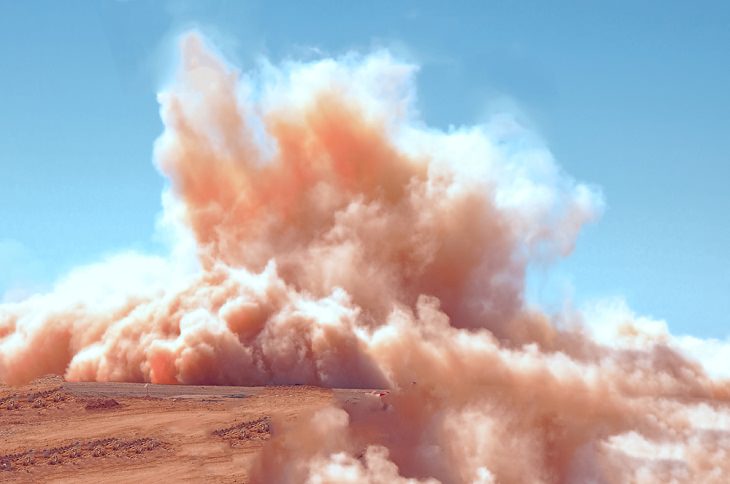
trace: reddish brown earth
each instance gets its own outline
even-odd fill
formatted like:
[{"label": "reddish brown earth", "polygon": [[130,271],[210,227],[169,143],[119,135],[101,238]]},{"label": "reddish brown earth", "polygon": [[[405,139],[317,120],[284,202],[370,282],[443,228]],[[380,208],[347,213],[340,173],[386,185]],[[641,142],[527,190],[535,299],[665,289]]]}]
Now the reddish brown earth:
[{"label": "reddish brown earth", "polygon": [[350,403],[372,398],[368,390],[333,390],[302,386],[284,387],[226,387],[105,383],[68,383],[57,377],[47,377],[22,387],[0,386],[0,482],[104,482],[123,483],[192,481],[199,482],[247,482],[247,468],[277,427],[309,416],[313,410],[331,403],[333,399]]}]

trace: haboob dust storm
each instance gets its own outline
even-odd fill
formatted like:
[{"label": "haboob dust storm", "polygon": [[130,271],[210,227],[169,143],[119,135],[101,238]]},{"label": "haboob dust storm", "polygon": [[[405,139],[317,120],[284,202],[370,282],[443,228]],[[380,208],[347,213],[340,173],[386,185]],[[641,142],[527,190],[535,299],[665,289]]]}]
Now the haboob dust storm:
[{"label": "haboob dust storm", "polygon": [[576,308],[551,316],[525,302],[526,268],[568,256],[582,226],[600,215],[601,194],[565,175],[533,136],[515,123],[500,121],[445,131],[426,126],[415,111],[415,68],[382,52],[309,62],[261,63],[255,71],[244,75],[222,60],[197,33],[181,38],[181,62],[173,84],[159,95],[164,131],[155,145],[155,165],[168,181],[158,225],[171,250],[164,257],[127,252],[72,271],[47,293],[0,305],[0,380],[15,385],[52,372],[73,380],[245,385],[289,384],[390,389],[388,409],[381,411],[330,406],[275,432],[250,473],[257,482],[441,482],[445,483],[490,482],[725,482],[730,474],[730,384],[687,356],[670,333],[647,329],[641,317],[601,318],[601,326]]}]

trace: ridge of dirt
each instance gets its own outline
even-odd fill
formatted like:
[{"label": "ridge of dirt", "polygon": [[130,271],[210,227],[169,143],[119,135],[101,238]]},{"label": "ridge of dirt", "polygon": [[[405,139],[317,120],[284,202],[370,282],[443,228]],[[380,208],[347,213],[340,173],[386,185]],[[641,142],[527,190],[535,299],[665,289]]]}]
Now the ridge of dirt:
[{"label": "ridge of dirt", "polygon": [[29,449],[10,454],[0,455],[0,471],[12,471],[20,467],[43,465],[61,465],[70,461],[102,457],[113,458],[118,457],[135,458],[153,450],[166,447],[166,443],[153,438],[146,437],[133,439],[106,438],[82,441],[76,441],[60,446],[42,449]]},{"label": "ridge of dirt", "polygon": [[85,405],[85,410],[102,410],[115,408],[120,406],[119,402],[111,398],[92,398],[87,401]]},{"label": "ridge of dirt", "polygon": [[268,440],[271,436],[271,418],[267,416],[252,420],[246,421],[224,428],[218,429],[212,432],[212,435],[219,437],[228,442],[232,447],[236,447],[242,442],[256,440],[254,441]]}]

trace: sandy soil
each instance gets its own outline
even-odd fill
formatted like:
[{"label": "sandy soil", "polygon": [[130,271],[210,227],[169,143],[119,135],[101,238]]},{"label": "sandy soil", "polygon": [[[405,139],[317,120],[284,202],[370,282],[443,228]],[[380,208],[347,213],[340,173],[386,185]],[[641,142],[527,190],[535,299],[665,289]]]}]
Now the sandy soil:
[{"label": "sandy soil", "polygon": [[243,387],[177,386],[109,383],[68,383],[57,377],[47,377],[22,387],[0,386],[0,482],[168,482],[183,481],[206,482],[247,482],[246,471],[252,459],[270,437],[273,430],[272,418],[279,426],[303,417],[336,399],[350,403],[363,399],[371,399],[372,393],[366,390],[333,390],[302,386],[254,388]]}]

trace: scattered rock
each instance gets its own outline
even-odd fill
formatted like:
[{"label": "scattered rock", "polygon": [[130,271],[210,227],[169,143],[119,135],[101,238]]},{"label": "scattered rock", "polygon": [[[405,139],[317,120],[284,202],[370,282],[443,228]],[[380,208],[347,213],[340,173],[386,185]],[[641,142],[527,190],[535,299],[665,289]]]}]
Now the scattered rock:
[{"label": "scattered rock", "polygon": [[212,434],[228,441],[231,446],[236,446],[237,443],[248,441],[257,441],[268,440],[271,435],[271,418],[266,416],[261,418],[240,423],[226,428],[215,430]]},{"label": "scattered rock", "polygon": [[39,391],[22,394],[16,393],[8,396],[0,397],[0,408],[7,410],[21,410],[25,408],[43,409],[46,408],[59,408],[63,403],[72,400],[60,387],[43,391]]},{"label": "scattered rock", "polygon": [[15,400],[9,400],[5,403],[4,408],[7,410],[16,410],[20,408],[19,403]]},{"label": "scattered rock", "polygon": [[52,465],[62,465],[64,462],[87,458],[102,457],[122,457],[126,458],[139,457],[144,453],[153,451],[159,448],[164,448],[166,444],[155,439],[150,438],[128,439],[108,438],[86,441],[76,441],[64,446],[39,450],[31,449],[13,454],[0,455],[0,470],[10,471],[15,470],[13,466]]}]

